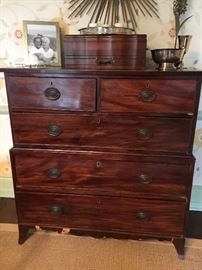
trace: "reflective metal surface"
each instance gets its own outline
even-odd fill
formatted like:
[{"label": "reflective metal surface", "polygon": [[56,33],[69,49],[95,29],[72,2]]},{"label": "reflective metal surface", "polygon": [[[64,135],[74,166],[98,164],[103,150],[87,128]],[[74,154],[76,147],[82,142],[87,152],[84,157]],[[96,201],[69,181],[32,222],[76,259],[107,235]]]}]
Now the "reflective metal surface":
[{"label": "reflective metal surface", "polygon": [[152,58],[154,62],[158,64],[158,70],[164,71],[167,70],[176,70],[181,62],[183,58],[185,49],[184,48],[180,49],[168,48],[164,48],[166,49],[157,49],[151,50]]},{"label": "reflective metal surface", "polygon": [[81,35],[88,35],[109,34],[132,34],[134,33],[133,29],[128,28],[124,27],[106,26],[94,26],[96,27],[91,27],[83,28],[79,30]]}]

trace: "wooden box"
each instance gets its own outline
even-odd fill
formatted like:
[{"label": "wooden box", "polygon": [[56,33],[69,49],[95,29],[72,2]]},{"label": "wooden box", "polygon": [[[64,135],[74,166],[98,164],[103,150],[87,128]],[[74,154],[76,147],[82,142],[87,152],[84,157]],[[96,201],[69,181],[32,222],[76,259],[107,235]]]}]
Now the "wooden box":
[{"label": "wooden box", "polygon": [[68,35],[64,36],[63,43],[63,64],[65,68],[104,68],[123,69],[127,68],[132,69],[144,69],[146,60],[146,35],[137,35],[131,34],[133,35]]}]

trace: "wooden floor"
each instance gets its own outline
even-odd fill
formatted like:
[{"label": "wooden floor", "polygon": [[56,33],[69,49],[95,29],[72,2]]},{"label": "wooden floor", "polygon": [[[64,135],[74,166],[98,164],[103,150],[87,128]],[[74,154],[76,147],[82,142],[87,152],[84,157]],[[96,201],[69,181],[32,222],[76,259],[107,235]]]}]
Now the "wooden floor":
[{"label": "wooden floor", "polygon": [[[15,204],[15,200],[12,198],[0,198],[0,223],[7,223],[16,224],[17,222],[17,218]],[[189,223],[188,226],[187,233],[187,237],[192,238],[202,239],[202,212],[198,211],[190,211]]]}]

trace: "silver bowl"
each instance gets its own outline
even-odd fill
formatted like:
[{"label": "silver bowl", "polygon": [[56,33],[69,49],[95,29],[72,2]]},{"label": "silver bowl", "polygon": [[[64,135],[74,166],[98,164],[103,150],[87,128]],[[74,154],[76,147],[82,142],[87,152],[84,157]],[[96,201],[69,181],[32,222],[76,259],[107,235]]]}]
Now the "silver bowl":
[{"label": "silver bowl", "polygon": [[164,71],[167,70],[175,70],[179,67],[181,62],[182,62],[185,50],[184,48],[180,49],[168,48],[164,49],[157,49],[151,50],[152,58],[154,62],[158,64],[158,68],[156,69]]}]

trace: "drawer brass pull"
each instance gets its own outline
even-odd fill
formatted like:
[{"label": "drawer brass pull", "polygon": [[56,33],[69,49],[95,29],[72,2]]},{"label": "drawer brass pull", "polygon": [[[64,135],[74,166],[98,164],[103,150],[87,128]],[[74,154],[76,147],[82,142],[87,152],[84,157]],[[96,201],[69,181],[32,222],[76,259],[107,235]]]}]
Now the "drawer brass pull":
[{"label": "drawer brass pull", "polygon": [[47,174],[50,178],[57,178],[61,176],[61,170],[58,168],[50,168],[52,169],[48,169]]},{"label": "drawer brass pull", "polygon": [[152,183],[152,177],[150,175],[144,174],[140,174],[138,177],[140,183],[144,184],[148,184]]},{"label": "drawer brass pull", "polygon": [[147,103],[152,102],[155,100],[156,96],[155,92],[152,90],[148,88],[144,88],[146,89],[142,89],[139,95],[139,99],[144,102],[149,102]]},{"label": "drawer brass pull", "polygon": [[142,140],[147,140],[152,138],[153,134],[151,130],[147,128],[140,128],[137,132],[137,137]]},{"label": "drawer brass pull", "polygon": [[138,212],[136,215],[136,219],[140,220],[141,221],[149,221],[151,217],[150,216],[148,213],[144,212],[140,211],[142,212]]},{"label": "drawer brass pull", "polygon": [[62,128],[56,124],[50,124],[47,129],[48,130],[48,134],[51,136],[59,136],[62,132]]},{"label": "drawer brass pull", "polygon": [[59,99],[61,95],[60,91],[56,88],[54,87],[50,87],[48,88],[44,91],[44,93],[45,97],[49,100],[54,101]]},{"label": "drawer brass pull", "polygon": [[109,59],[96,59],[96,64],[98,65],[102,65],[113,64],[115,62],[113,58]]},{"label": "drawer brass pull", "polygon": [[64,210],[62,206],[56,205],[54,205],[49,208],[49,213],[55,215],[62,215],[64,212]]}]

